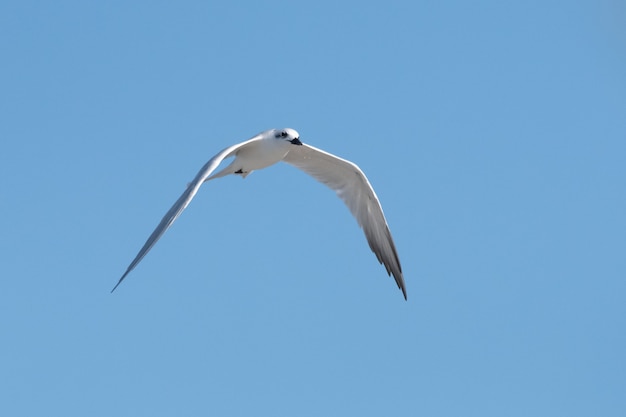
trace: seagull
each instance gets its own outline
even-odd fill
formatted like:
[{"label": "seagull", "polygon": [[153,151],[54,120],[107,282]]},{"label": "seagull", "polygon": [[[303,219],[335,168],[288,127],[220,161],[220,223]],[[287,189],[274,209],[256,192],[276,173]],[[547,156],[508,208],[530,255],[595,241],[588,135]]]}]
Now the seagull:
[{"label": "seagull", "polygon": [[[145,243],[112,290],[111,294],[139,263],[188,205],[204,182],[231,174],[239,175],[244,178],[255,170],[259,170],[283,161],[300,169],[333,190],[345,203],[363,230],[370,247],[380,263],[384,265],[389,276],[393,276],[406,301],[407,295],[399,258],[379,200],[365,175],[359,167],[351,162],[301,142],[297,131],[289,128],[267,130],[241,143],[227,147],[218,153],[203,166],[178,199],[165,215]],[[212,174],[223,160],[230,157],[234,157],[231,163],[219,172]]]}]

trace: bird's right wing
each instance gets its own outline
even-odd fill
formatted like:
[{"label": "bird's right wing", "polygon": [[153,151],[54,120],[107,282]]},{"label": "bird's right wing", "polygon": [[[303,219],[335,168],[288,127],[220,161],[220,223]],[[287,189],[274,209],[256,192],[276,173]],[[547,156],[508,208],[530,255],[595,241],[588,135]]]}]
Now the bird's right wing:
[{"label": "bird's right wing", "polygon": [[159,239],[180,215],[193,198],[202,184],[220,164],[224,159],[234,155],[238,150],[252,142],[260,140],[258,135],[246,141],[226,148],[225,148],[209,160],[201,169],[183,193],[165,215],[145,243],[134,259],[130,264],[111,292],[115,290],[129,273],[133,270]]},{"label": "bird's right wing", "polygon": [[388,274],[393,276],[405,299],[407,298],[405,285],[398,255],[379,200],[364,173],[356,164],[309,145],[305,144],[292,147],[285,157],[284,161],[302,170],[335,191],[348,207],[351,212],[364,232],[370,247],[380,263],[384,265]]}]

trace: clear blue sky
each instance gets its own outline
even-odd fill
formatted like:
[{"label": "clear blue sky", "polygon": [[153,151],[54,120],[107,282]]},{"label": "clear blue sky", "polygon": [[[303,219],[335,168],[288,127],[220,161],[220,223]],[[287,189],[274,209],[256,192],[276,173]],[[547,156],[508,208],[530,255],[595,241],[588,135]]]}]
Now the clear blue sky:
[{"label": "clear blue sky", "polygon": [[[1,195],[0,414],[7,416],[482,416],[622,416],[626,414],[626,11],[622,1],[588,1],[186,2],[3,1],[0,5],[0,189]],[[206,184],[184,214],[113,295],[109,292],[152,230],[197,171],[215,152],[271,127],[295,127],[303,141],[356,162],[365,171],[380,197],[400,254],[409,296],[408,303],[375,259],[355,221],[331,191],[284,163],[241,179],[231,177]]]}]

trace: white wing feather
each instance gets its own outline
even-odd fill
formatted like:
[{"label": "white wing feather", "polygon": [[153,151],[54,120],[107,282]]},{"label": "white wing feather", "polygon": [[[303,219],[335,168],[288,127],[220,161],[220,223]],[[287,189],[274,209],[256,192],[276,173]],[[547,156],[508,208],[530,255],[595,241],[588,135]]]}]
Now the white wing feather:
[{"label": "white wing feather", "polygon": [[347,206],[364,232],[370,247],[380,263],[384,265],[388,274],[393,276],[398,286],[406,299],[406,290],[400,263],[394,243],[379,201],[372,187],[364,174],[358,166],[353,163],[311,146],[304,144],[300,146],[294,146],[285,157],[284,161],[302,170],[335,191]]},{"label": "white wing feather", "polygon": [[204,181],[208,179],[211,174],[220,164],[224,159],[234,155],[240,149],[251,142],[259,140],[258,135],[253,138],[238,144],[228,147],[221,151],[209,160],[199,171],[193,181],[188,184],[187,188],[165,215],[145,243],[134,259],[130,264],[111,292],[115,290],[125,278],[137,265],[166,231],[181,214],[191,201]]}]

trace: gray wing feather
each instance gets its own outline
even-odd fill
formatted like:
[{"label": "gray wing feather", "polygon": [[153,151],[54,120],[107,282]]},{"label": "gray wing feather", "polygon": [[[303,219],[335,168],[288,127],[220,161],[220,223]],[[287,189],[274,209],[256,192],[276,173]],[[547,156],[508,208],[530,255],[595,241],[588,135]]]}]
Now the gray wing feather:
[{"label": "gray wing feather", "polygon": [[134,259],[130,264],[111,292],[115,290],[129,273],[133,270],[156,243],[165,232],[181,214],[191,201],[202,184],[220,164],[224,159],[229,157],[236,153],[239,149],[251,142],[258,140],[258,136],[249,140],[226,148],[210,159],[201,169],[196,176],[183,193],[165,215],[145,243]]},{"label": "gray wing feather", "polygon": [[393,276],[405,299],[407,298],[405,285],[398,255],[380,203],[372,187],[364,174],[358,166],[353,163],[311,146],[304,144],[300,146],[294,146],[285,157],[284,161],[302,170],[335,191],[338,196],[343,200],[363,230],[369,245],[380,263],[384,265],[388,274]]}]

